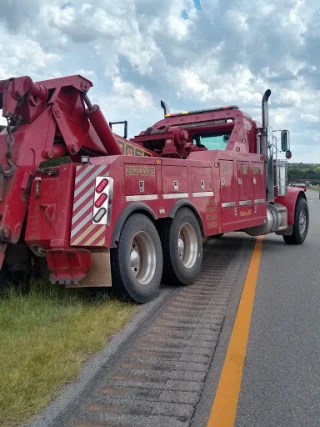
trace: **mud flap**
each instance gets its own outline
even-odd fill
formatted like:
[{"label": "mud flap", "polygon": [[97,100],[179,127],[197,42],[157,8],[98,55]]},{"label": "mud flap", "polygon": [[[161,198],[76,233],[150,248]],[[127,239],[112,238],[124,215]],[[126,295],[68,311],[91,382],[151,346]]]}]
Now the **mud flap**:
[{"label": "mud flap", "polygon": [[111,269],[110,254],[110,250],[104,248],[103,251],[95,251],[91,252],[92,259],[93,265],[88,271],[85,277],[76,283],[67,284],[65,287],[70,288],[101,287],[112,287]]}]

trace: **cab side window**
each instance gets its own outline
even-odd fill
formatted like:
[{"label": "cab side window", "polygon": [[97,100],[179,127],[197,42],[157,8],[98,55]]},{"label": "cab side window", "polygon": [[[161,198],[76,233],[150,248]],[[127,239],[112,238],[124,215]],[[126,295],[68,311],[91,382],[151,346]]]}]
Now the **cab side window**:
[{"label": "cab side window", "polygon": [[207,148],[209,150],[223,150],[225,149],[231,134],[229,131],[228,133],[224,133],[205,135],[200,135],[194,136],[193,141],[195,145],[199,146],[203,146]]}]

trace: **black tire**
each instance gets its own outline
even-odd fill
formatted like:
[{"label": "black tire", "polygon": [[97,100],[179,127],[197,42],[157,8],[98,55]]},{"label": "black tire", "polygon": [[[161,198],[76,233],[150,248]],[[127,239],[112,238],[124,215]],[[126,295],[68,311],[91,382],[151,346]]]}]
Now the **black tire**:
[{"label": "black tire", "polygon": [[[163,248],[164,264],[163,282],[169,284],[184,285],[188,285],[193,283],[197,277],[201,269],[203,253],[203,247],[202,236],[200,226],[193,212],[188,208],[181,208],[173,219],[169,219],[164,222],[161,229],[161,239]],[[179,244],[189,241],[188,240],[188,235],[192,236],[189,240],[192,239],[196,245],[194,255],[185,251],[183,246],[179,252]],[[185,232],[185,238],[182,237]]]},{"label": "black tire", "polygon": [[11,272],[6,269],[5,265],[0,272],[0,295],[6,294],[10,290],[19,293],[24,296],[30,292],[30,275],[24,271],[17,271]]},{"label": "black tire", "polygon": [[[115,292],[118,296],[130,299],[138,303],[145,303],[156,297],[159,292],[163,268],[163,256],[160,238],[157,230],[154,224],[149,218],[142,214],[133,214],[126,221],[122,229],[117,249],[111,249],[112,284]],[[143,251],[148,254],[149,259],[153,258],[152,263],[153,267],[149,268],[150,264],[146,261],[146,257],[138,257]]]},{"label": "black tire", "polygon": [[21,270],[20,271],[16,271],[12,272],[9,273],[10,281],[14,287],[15,290],[19,293],[24,296],[29,294],[30,290],[30,286],[31,274],[25,271]]},{"label": "black tire", "polygon": [[40,278],[44,278],[47,280],[49,280],[49,276],[50,274],[46,258],[42,257],[35,257],[34,268],[34,276],[36,279]]},{"label": "black tire", "polygon": [[213,235],[212,238],[214,238],[219,239],[223,237],[224,233],[220,233],[220,234]]},{"label": "black tire", "polygon": [[0,295],[4,294],[8,289],[9,287],[9,275],[4,265],[0,271]]},{"label": "black tire", "polygon": [[[297,201],[295,209],[294,223],[292,235],[288,236],[283,236],[285,243],[293,245],[297,245],[302,244],[305,240],[308,232],[309,224],[309,213],[307,201],[304,198],[300,197]],[[305,226],[304,230],[300,229],[300,218],[301,214],[305,216]]]}]

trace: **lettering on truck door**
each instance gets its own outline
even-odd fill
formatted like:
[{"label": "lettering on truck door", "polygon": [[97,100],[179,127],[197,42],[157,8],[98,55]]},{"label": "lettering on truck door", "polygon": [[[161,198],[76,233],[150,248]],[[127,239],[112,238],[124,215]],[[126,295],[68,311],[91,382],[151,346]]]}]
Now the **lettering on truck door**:
[{"label": "lettering on truck door", "polygon": [[239,220],[246,220],[251,218],[254,216],[253,199],[253,183],[252,170],[249,162],[245,161],[237,161],[237,176],[238,198],[238,205],[239,207],[238,212]]}]

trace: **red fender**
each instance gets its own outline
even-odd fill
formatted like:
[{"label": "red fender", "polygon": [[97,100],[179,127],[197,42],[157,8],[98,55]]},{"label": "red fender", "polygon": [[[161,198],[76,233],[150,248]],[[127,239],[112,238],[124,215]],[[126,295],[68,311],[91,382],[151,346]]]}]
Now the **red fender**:
[{"label": "red fender", "polygon": [[306,196],[304,191],[297,187],[288,187],[288,192],[286,196],[283,196],[275,197],[275,202],[281,204],[287,208],[288,212],[288,225],[293,225],[294,223],[294,217],[296,202],[298,198],[302,197],[307,200]]}]

